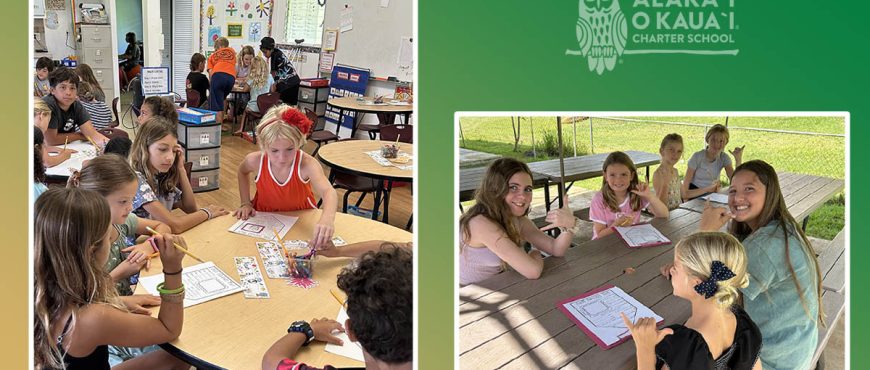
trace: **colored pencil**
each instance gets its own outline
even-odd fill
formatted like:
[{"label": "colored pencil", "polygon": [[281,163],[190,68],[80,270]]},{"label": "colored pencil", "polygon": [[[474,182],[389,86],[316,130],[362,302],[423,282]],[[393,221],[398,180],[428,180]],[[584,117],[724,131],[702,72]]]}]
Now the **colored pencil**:
[{"label": "colored pencil", "polygon": [[[173,243],[174,246],[178,249],[192,258],[200,262],[200,263],[204,263],[206,261],[204,261],[195,255],[190,252],[190,251],[177,243]],[[149,227],[146,227],[147,230],[155,236],[161,236],[158,232],[153,229]]]}]

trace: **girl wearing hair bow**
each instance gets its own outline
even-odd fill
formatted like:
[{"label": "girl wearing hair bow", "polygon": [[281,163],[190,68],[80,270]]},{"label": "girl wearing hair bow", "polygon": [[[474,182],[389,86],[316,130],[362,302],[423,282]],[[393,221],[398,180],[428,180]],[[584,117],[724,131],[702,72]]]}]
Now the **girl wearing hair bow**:
[{"label": "girl wearing hair bow", "polygon": [[687,300],[691,303],[692,314],[684,325],[672,325],[657,331],[655,318],[639,318],[634,324],[623,313],[622,317],[634,340],[637,352],[637,366],[638,370],[655,369],[724,369],[739,370],[762,369],[759,355],[762,345],[761,332],[746,312],[736,304],[740,290],[750,284],[747,272],[747,257],[743,247],[738,240],[729,234],[718,232],[702,232],[691,235],[679,242],[675,248],[674,263],[669,269],[674,295]]},{"label": "girl wearing hair bow", "polygon": [[[238,176],[241,205],[234,213],[235,218],[244,219],[254,215],[257,211],[272,212],[283,212],[318,208],[312,189],[317,192],[323,202],[323,211],[319,220],[315,227],[309,246],[315,249],[323,248],[332,238],[334,230],[334,222],[337,205],[337,195],[324,173],[318,161],[301,150],[311,129],[312,123],[303,113],[287,105],[278,105],[267,112],[256,129],[261,151],[249,153],[239,166]],[[250,180],[248,176],[255,172],[256,194],[252,201],[250,195]]]}]

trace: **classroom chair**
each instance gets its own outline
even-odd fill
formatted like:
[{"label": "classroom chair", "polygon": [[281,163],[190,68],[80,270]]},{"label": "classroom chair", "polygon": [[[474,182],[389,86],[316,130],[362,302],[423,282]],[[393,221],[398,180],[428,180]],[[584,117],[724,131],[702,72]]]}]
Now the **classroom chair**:
[{"label": "classroom chair", "polygon": [[[274,106],[280,104],[280,92],[269,92],[271,93],[263,94],[257,97],[257,105],[260,112],[254,112],[246,108],[241,125],[242,137],[247,139],[256,145],[256,125],[265,113]],[[252,129],[250,137],[244,129],[250,122]],[[234,123],[232,128],[233,130],[235,125]]]},{"label": "classroom chair", "polygon": [[120,122],[119,110],[120,104],[120,97],[114,97],[111,104],[111,108],[113,115],[113,120],[109,126],[113,128],[119,126]]},{"label": "classroom chair", "polygon": [[[347,207],[349,196],[353,193],[361,193],[355,204],[358,208],[368,193],[373,193],[375,197],[381,194],[379,185],[377,180],[362,176],[351,174],[332,168],[330,174],[330,181],[335,189],[344,189],[345,191],[343,198],[342,212],[347,214]],[[378,213],[376,208],[372,210],[373,220]],[[339,139],[338,141],[355,140],[355,138]]]},{"label": "classroom chair", "polygon": [[[335,134],[323,128],[318,130],[314,130],[309,134],[309,139],[317,144],[311,155],[316,156],[321,146],[332,141],[338,141],[337,131],[340,129],[340,125],[337,125]],[[307,108],[304,108],[304,112],[308,119],[312,121],[312,125],[316,125],[318,118],[317,114],[313,111]]]},{"label": "classroom chair", "polygon": [[398,141],[406,143],[413,143],[413,126],[406,124],[394,124],[390,125],[385,125],[380,128],[380,140],[387,141],[396,141],[398,138]]},{"label": "classroom chair", "polygon": [[187,105],[188,107],[199,108],[200,106],[201,97],[198,91],[193,89],[186,89],[186,97]]}]

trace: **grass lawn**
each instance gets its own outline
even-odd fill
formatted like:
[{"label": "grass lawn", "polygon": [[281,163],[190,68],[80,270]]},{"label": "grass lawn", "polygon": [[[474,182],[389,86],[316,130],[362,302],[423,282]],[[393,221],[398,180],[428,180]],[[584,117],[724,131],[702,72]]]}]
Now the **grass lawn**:
[{"label": "grass lawn", "polygon": [[[730,130],[728,149],[745,145],[743,160],[763,159],[779,171],[803,173],[842,179],[845,177],[845,138],[841,137],[803,135],[745,130],[739,128],[756,128],[834,134],[845,134],[845,123],[843,117],[729,117],[728,122]],[[574,124],[563,124],[563,140],[566,156],[574,156],[575,142],[577,155],[611,152],[617,150],[638,150],[657,153],[661,138],[672,131],[681,134],[684,139],[684,156],[676,167],[683,175],[692,153],[704,149],[705,128],[663,123],[633,122],[602,118],[591,119],[578,122]],[[556,128],[556,117],[523,117],[521,121],[520,138],[515,151],[511,117],[462,117],[460,121],[463,140],[459,142],[464,148],[511,157],[530,162],[558,158],[558,152],[555,148]],[[830,240],[844,226],[845,200],[831,200],[812,214],[808,229],[810,235]],[[626,117],[632,119],[705,124],[724,123],[726,117]],[[601,177],[575,183],[575,187],[596,190],[601,187]],[[532,156],[532,137],[533,133],[536,156]],[[545,153],[548,141],[551,148],[550,154]],[[723,170],[722,183],[727,183]],[[641,176],[645,169],[639,169]]]}]

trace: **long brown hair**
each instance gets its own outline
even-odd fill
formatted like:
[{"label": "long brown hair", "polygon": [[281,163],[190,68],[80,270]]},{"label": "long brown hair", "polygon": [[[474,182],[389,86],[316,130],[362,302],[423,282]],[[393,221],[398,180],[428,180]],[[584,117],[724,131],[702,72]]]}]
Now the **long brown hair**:
[{"label": "long brown hair", "polygon": [[509,239],[517,245],[521,245],[521,238],[519,229],[510,210],[504,200],[510,190],[509,181],[512,176],[520,172],[528,173],[531,178],[532,174],[527,164],[512,158],[500,158],[490,164],[480,185],[474,194],[475,204],[463,213],[460,219],[460,229],[463,234],[463,239],[467,241],[471,237],[468,225],[471,219],[478,215],[482,215],[499,224],[505,231]]},{"label": "long brown hair", "polygon": [[[101,87],[95,76],[91,67],[87,64],[82,63],[78,65],[75,69],[76,74],[79,76],[82,82],[86,82],[89,84],[90,90],[94,97],[101,96],[105,100],[105,95],[104,91]],[[98,92],[100,94],[95,94]]]},{"label": "long brown hair", "polygon": [[623,152],[616,151],[609,154],[604,161],[602,168],[602,184],[601,191],[605,203],[612,212],[620,212],[619,204],[613,191],[608,185],[606,171],[609,166],[615,164],[620,164],[624,165],[630,170],[632,178],[630,182],[626,196],[630,199],[631,210],[638,211],[642,208],[642,201],[640,197],[630,191],[636,187],[639,182],[635,165],[629,156]]},{"label": "long brown hair", "polygon": [[103,243],[110,224],[110,209],[104,197],[95,192],[81,189],[55,188],[47,191],[38,198],[35,204],[34,237],[34,347],[36,365],[49,368],[62,368],[62,354],[51,331],[52,325],[63,325],[59,320],[71,309],[73,323],[77,318],[78,309],[90,304],[107,303],[120,309],[115,287],[96,255]]},{"label": "long brown hair", "polygon": [[137,180],[136,174],[125,159],[115,154],[104,154],[90,160],[82,170],[76,171],[70,176],[67,186],[72,187],[95,191],[103,196],[107,196],[133,181]]},{"label": "long brown hair", "polygon": [[178,123],[178,117],[177,108],[172,100],[168,97],[150,96],[143,101],[143,106],[148,105],[153,115],[163,117],[173,123]]},{"label": "long brown hair", "polygon": [[[758,218],[757,226],[762,227],[776,221],[777,228],[781,230],[785,246],[785,264],[788,268],[802,305],[809,317],[809,303],[804,299],[803,291],[790,258],[789,247],[789,234],[797,236],[802,245],[798,246],[812,265],[816,273],[816,289],[818,297],[818,322],[824,326],[823,307],[821,303],[822,291],[820,270],[816,256],[811,248],[811,244],[800,226],[788,210],[780,186],[777,174],[772,166],[762,160],[752,160],[742,164],[735,169],[734,175],[742,171],[749,171],[756,175],[761,183],[766,187],[764,206]],[[745,240],[753,231],[746,222],[739,222],[735,220],[730,223],[729,232],[734,235],[741,241]]]},{"label": "long brown hair", "polygon": [[158,116],[154,116],[141,125],[136,135],[131,148],[130,161],[132,168],[143,175],[146,181],[158,196],[164,196],[172,192],[179,182],[179,173],[175,163],[170,168],[168,172],[164,174],[159,174],[151,170],[149,166],[150,157],[148,149],[151,145],[169,135],[177,139],[177,133],[175,125],[165,118]]}]

